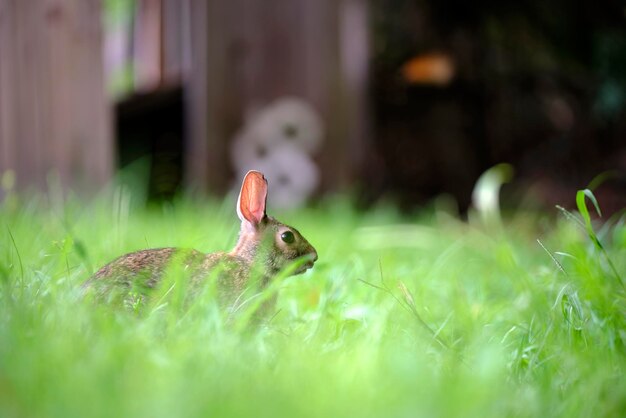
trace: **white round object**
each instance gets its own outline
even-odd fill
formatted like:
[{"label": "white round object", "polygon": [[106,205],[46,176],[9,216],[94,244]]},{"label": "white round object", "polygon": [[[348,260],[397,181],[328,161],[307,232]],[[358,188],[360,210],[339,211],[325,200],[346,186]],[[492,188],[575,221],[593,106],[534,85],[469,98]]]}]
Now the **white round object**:
[{"label": "white round object", "polygon": [[238,132],[231,143],[230,152],[231,150],[231,158],[234,168],[239,172],[264,159],[270,151],[269,146],[260,140],[259,136],[254,134],[256,133],[251,130],[245,128]]},{"label": "white round object", "polygon": [[252,117],[248,127],[258,141],[270,148],[277,148],[285,146],[292,146],[308,153],[313,153],[317,151],[321,144],[324,130],[322,120],[310,104],[300,99],[293,97],[287,97],[275,101]]}]

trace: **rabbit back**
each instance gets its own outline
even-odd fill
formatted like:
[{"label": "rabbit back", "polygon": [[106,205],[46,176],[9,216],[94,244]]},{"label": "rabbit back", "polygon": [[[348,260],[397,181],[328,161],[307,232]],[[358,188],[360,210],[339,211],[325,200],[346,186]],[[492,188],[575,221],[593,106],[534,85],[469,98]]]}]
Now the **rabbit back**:
[{"label": "rabbit back", "polygon": [[150,297],[151,291],[160,284],[166,271],[170,266],[177,267],[185,274],[190,295],[196,294],[207,277],[211,276],[215,269],[216,275],[218,296],[220,301],[225,304],[231,302],[245,289],[249,273],[249,263],[244,259],[238,256],[222,252],[205,254],[196,250],[169,247],[136,251],[119,257],[104,266],[99,270],[85,283],[85,287],[94,291],[98,300],[105,301],[116,300],[117,295],[125,299],[134,298],[138,295],[144,300]]}]

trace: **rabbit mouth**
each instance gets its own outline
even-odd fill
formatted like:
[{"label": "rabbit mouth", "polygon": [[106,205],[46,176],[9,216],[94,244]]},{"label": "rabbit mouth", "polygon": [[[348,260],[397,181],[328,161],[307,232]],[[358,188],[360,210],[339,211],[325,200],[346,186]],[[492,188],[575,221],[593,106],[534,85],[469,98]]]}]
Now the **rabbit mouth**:
[{"label": "rabbit mouth", "polygon": [[307,253],[296,258],[299,260],[304,261],[304,263],[300,265],[294,273],[296,275],[301,274],[305,272],[313,267],[315,262],[318,259],[316,252],[311,253]]},{"label": "rabbit mouth", "polygon": [[314,266],[314,262],[312,261],[308,261],[302,265],[296,270],[295,274],[301,274],[305,272],[309,269],[310,269]]}]

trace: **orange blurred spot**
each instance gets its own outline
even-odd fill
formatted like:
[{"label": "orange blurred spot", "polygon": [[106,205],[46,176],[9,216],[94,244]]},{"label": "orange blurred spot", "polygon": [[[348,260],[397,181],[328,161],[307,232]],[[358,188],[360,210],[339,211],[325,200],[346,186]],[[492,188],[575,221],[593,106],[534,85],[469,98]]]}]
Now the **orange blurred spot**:
[{"label": "orange blurred spot", "polygon": [[446,54],[438,52],[434,52],[415,56],[407,61],[401,68],[401,72],[404,79],[411,84],[428,84],[442,86],[449,84],[455,73],[455,66],[450,56]]}]

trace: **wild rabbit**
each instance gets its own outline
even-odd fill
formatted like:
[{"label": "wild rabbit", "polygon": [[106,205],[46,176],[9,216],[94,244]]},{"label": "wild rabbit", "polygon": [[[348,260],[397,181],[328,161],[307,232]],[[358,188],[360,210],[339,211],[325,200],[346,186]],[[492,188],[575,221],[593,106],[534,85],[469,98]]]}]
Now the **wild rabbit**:
[{"label": "wild rabbit", "polygon": [[221,304],[230,306],[249,286],[253,286],[252,276],[259,280],[256,284],[262,288],[283,268],[295,260],[301,260],[302,264],[292,274],[300,274],[313,266],[318,257],[316,250],[296,229],[280,222],[266,214],[267,182],[263,174],[257,171],[249,171],[243,181],[237,204],[237,213],[241,221],[241,227],[238,241],[232,251],[205,254],[198,251],[172,248],[147,249],[123,255],[101,268],[84,285],[89,289],[93,289],[99,299],[109,299],[121,293],[138,295],[143,300],[150,295],[150,290],[158,285],[170,263],[181,263],[191,282],[191,288],[197,288],[200,283],[213,272],[217,278],[217,291]]}]

